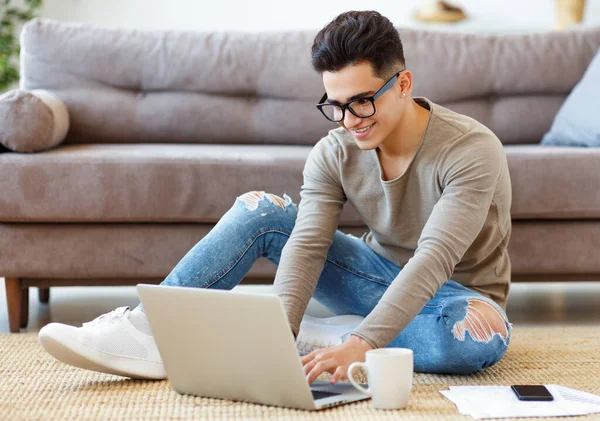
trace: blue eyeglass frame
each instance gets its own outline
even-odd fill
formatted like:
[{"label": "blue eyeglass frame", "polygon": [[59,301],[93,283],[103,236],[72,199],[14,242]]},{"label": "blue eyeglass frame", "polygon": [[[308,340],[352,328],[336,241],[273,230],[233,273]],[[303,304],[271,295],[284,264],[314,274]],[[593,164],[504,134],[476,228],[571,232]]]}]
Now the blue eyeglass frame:
[{"label": "blue eyeglass frame", "polygon": [[[368,118],[372,116],[376,113],[375,100],[382,95],[393,86],[398,77],[406,68],[394,74],[373,96],[358,98],[354,99],[344,104],[325,103],[328,97],[326,92],[316,106],[326,119],[333,122],[338,122],[344,120],[346,108],[355,116],[361,118]],[[358,101],[363,101],[366,100],[370,101],[373,107],[374,112],[367,116],[361,116],[355,113],[350,107],[351,104]],[[333,120],[329,118],[323,109],[324,106],[339,106],[342,110],[342,117],[338,120]]]}]

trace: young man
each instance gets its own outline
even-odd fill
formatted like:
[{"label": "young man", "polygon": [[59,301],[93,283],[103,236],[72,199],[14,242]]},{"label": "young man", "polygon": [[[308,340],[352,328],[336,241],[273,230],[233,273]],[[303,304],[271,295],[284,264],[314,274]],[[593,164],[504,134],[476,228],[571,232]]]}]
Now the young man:
[{"label": "young man", "polygon": [[[312,48],[313,67],[322,75],[326,93],[317,106],[324,117],[341,125],[316,144],[306,163],[299,207],[288,198],[262,192],[249,192],[239,197],[213,230],[189,251],[164,281],[162,285],[230,289],[239,283],[258,257],[264,256],[279,266],[273,287],[283,301],[293,333],[297,335],[311,296],[337,314],[361,316],[350,331],[336,344],[315,350],[302,358],[309,383],[323,372],[332,373],[331,382],[344,381],[349,364],[364,360],[367,350],[387,346],[413,349],[416,372],[465,373],[483,370],[501,360],[509,343],[511,327],[504,311],[510,283],[510,265],[507,246],[511,231],[511,185],[503,146],[492,132],[477,121],[444,108],[424,98],[412,98],[413,76],[406,66],[401,39],[390,21],[373,11],[343,13],[319,32]],[[139,378],[165,378],[165,373],[142,308],[120,308],[79,328],[53,323],[40,330],[40,342],[59,360],[81,367]],[[370,230],[360,239],[336,231],[339,215],[346,200],[352,202]]]}]

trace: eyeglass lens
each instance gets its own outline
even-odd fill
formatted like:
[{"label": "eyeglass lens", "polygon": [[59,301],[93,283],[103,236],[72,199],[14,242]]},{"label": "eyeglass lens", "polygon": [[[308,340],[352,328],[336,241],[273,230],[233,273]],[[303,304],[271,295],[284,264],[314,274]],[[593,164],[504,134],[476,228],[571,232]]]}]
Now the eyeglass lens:
[{"label": "eyeglass lens", "polygon": [[[350,103],[349,106],[354,113],[356,115],[364,118],[369,117],[375,113],[374,105],[371,101],[367,100],[360,99]],[[323,105],[322,109],[325,114],[327,118],[333,121],[341,121],[343,118],[343,110],[340,106],[333,104],[327,104]]]}]

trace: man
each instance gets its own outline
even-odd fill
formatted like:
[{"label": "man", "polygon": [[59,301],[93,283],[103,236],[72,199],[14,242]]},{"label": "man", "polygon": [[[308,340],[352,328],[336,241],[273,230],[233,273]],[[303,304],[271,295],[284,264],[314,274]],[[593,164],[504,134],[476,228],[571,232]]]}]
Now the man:
[{"label": "man", "polygon": [[[302,358],[309,383],[324,372],[329,372],[333,383],[345,379],[348,366],[354,361],[364,361],[367,350],[387,346],[413,349],[416,372],[465,373],[483,370],[501,360],[509,344],[511,327],[504,311],[510,283],[510,265],[507,246],[511,231],[511,185],[503,146],[492,132],[477,121],[444,108],[424,98],[412,98],[413,76],[406,66],[401,39],[390,21],[375,11],[342,13],[317,34],[312,50],[313,67],[321,74],[326,93],[317,106],[324,117],[341,125],[316,144],[306,162],[299,207],[288,198],[257,191],[241,195],[212,231],[189,251],[168,276],[162,285],[230,289],[239,283],[257,258],[263,256],[279,266],[273,287],[283,301],[293,334],[302,336],[301,321],[311,296],[338,315],[357,315],[359,322],[335,345],[316,349]],[[71,365],[138,378],[165,378],[165,373],[142,308],[120,308],[79,328],[52,323],[40,331],[40,341],[53,356]],[[346,235],[336,230],[344,202],[351,201],[370,230],[361,239]]]}]

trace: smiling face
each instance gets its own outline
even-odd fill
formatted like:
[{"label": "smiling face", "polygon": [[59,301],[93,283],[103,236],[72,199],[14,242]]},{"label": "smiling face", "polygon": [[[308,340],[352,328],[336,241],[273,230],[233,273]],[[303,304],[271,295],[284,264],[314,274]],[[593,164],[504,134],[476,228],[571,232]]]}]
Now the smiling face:
[{"label": "smiling face", "polygon": [[[376,148],[393,138],[398,131],[401,123],[403,112],[407,102],[402,100],[409,97],[407,89],[410,85],[405,79],[411,77],[410,72],[402,72],[392,87],[375,100],[376,113],[369,118],[359,118],[347,110],[343,120],[338,123],[350,134],[360,149],[369,150]],[[357,96],[366,97],[374,95],[387,81],[374,75],[372,65],[366,61],[357,64],[345,67],[338,71],[332,72],[327,71],[322,73],[323,82],[329,102],[346,103]]]}]

